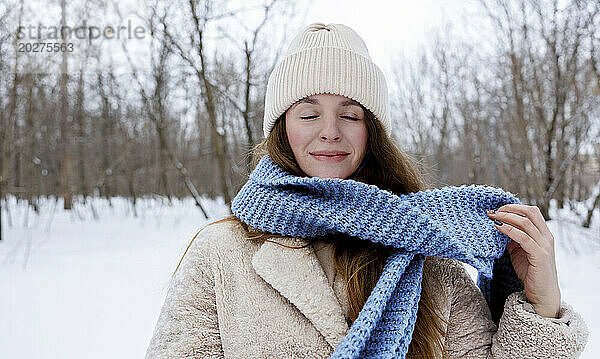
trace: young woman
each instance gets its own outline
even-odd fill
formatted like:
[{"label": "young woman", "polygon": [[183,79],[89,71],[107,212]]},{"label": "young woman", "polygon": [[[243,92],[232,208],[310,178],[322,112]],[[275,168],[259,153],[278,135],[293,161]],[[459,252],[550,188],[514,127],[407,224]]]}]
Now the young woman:
[{"label": "young woman", "polygon": [[[254,151],[254,172],[231,206],[235,215],[207,226],[192,240],[174,275],[147,353],[147,358],[324,358],[328,357],[491,358],[577,358],[587,342],[588,330],[581,316],[560,298],[552,236],[537,207],[521,205],[515,198],[502,191],[476,187],[446,188],[441,191],[429,191],[413,159],[399,150],[392,141],[387,86],[382,72],[371,60],[363,40],[347,25],[314,23],[299,33],[269,78],[265,102],[264,134],[266,138]],[[471,263],[489,275],[476,285],[457,259]],[[498,259],[505,249],[510,253],[511,272],[503,271]],[[508,283],[511,275],[520,280],[517,286]],[[481,208],[495,209],[496,213],[485,213]]]}]

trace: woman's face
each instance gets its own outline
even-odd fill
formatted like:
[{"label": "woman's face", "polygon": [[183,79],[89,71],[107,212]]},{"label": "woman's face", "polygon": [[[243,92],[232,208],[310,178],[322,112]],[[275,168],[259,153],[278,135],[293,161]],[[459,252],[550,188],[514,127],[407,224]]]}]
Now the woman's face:
[{"label": "woman's face", "polygon": [[317,176],[323,178],[346,178],[353,174],[360,164],[365,154],[368,134],[365,122],[365,114],[359,103],[344,96],[329,94],[319,94],[310,96],[298,101],[288,109],[285,116],[287,136],[296,160],[303,171],[309,176]]}]

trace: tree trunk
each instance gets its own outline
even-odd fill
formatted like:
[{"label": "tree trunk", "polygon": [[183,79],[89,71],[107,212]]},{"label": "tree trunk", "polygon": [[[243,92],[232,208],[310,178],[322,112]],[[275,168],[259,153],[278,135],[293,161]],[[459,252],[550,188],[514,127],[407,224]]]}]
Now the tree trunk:
[{"label": "tree trunk", "polygon": [[588,209],[588,212],[584,221],[582,225],[583,225],[584,228],[590,228],[591,224],[592,217],[595,210],[597,208],[600,206],[600,183],[599,181],[596,187],[596,191],[597,193],[593,203],[590,209]]},{"label": "tree trunk", "polygon": [[[255,145],[253,132],[252,127],[251,120],[249,116],[250,102],[251,76],[251,53],[248,48],[248,42],[246,41],[244,42],[245,46],[246,66],[245,77],[245,91],[244,98],[245,108],[243,112],[243,116],[248,138],[248,150],[251,150]],[[248,155],[246,159],[247,172],[249,172],[251,167],[252,156]]]},{"label": "tree trunk", "polygon": [[[62,51],[62,57],[60,83],[60,129],[61,137],[60,172],[61,190],[64,203],[64,209],[68,210],[72,209],[72,203],[71,174],[72,170],[71,161],[71,148],[70,144],[71,136],[69,116],[68,91],[67,85],[68,83],[68,66],[67,51]],[[61,26],[66,26],[66,0],[61,0]],[[65,39],[61,39],[63,43]]]}]

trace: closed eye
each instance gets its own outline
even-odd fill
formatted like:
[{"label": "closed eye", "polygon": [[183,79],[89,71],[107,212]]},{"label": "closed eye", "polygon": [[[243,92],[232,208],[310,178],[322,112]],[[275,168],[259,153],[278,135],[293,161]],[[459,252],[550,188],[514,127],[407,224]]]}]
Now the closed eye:
[{"label": "closed eye", "polygon": [[[361,119],[349,116],[342,116],[340,117],[355,121],[359,121]],[[299,117],[302,119],[311,119],[319,117],[320,116],[313,115],[315,116],[309,116]]]}]

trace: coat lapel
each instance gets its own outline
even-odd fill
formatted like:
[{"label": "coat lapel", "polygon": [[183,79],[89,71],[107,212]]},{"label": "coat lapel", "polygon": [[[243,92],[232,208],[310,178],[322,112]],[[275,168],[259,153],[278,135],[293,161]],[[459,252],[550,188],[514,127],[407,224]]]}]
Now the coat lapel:
[{"label": "coat lapel", "polygon": [[[342,308],[328,282],[324,271],[311,245],[304,248],[296,249],[289,248],[270,242],[264,242],[253,256],[252,264],[256,272],[260,276],[282,295],[298,308],[301,313],[306,316],[315,327],[323,336],[332,348],[336,347],[349,330]],[[301,238],[278,237],[272,240],[285,245],[297,247],[305,245],[309,242]]]}]

